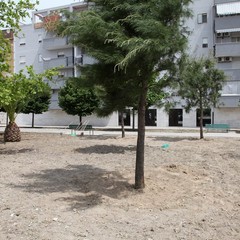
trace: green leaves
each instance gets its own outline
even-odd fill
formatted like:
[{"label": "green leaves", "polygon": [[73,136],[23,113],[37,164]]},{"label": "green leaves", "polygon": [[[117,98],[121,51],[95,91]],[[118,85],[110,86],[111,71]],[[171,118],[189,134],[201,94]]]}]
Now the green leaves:
[{"label": "green leaves", "polygon": [[75,86],[70,80],[68,80],[63,88],[60,90],[59,95],[59,106],[67,113],[71,115],[86,116],[92,114],[93,112],[96,108],[98,106],[99,100],[95,94],[94,91],[86,88],[76,88],[76,84]]},{"label": "green leaves", "polygon": [[21,0],[16,3],[15,1],[11,0],[4,0],[0,2],[0,27],[3,28],[9,28],[17,30],[20,30],[19,26],[19,22],[29,15],[28,10],[34,9],[34,8],[38,2],[38,1],[32,4],[30,0]]},{"label": "green leaves", "polygon": [[185,109],[189,110],[194,107],[200,107],[200,103],[203,108],[208,108],[214,106],[218,103],[219,97],[221,96],[221,92],[224,82],[225,84],[225,79],[224,72],[215,68],[215,64],[214,60],[201,58],[202,59],[188,59],[185,64],[185,68],[183,70],[180,77],[180,89],[179,93],[186,101]]},{"label": "green leaves", "polygon": [[36,74],[33,70],[32,66],[27,67],[27,75],[24,74],[22,69],[19,73],[15,73],[11,75],[2,76],[0,80],[0,106],[4,108],[4,109],[8,114],[11,122],[14,122],[15,118],[15,113],[19,113],[26,104],[36,93],[40,93],[45,91],[46,87],[46,83],[44,83],[43,79],[53,79],[51,78],[59,72],[54,69],[48,70],[45,72],[40,74]]}]

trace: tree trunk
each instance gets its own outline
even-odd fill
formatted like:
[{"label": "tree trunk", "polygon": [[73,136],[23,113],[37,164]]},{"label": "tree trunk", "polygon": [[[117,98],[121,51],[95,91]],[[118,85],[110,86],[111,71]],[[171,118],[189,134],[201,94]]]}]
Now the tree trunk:
[{"label": "tree trunk", "polygon": [[200,139],[201,139],[205,138],[203,136],[203,107],[202,100],[200,97]]},{"label": "tree trunk", "polygon": [[34,113],[32,113],[32,128],[34,128]]},{"label": "tree trunk", "polygon": [[124,123],[124,114],[122,110],[120,113],[121,124],[122,138],[126,137],[125,136],[125,132]]},{"label": "tree trunk", "polygon": [[133,108],[132,111],[133,118],[132,125],[132,129],[135,130],[135,110]]},{"label": "tree trunk", "polygon": [[16,123],[14,122],[10,122],[5,129],[4,134],[4,141],[7,142],[17,142],[21,141],[21,135],[20,130]]},{"label": "tree trunk", "polygon": [[135,188],[137,189],[141,189],[145,187],[144,176],[144,154],[145,134],[145,115],[146,107],[147,87],[147,83],[148,83],[147,79],[143,79],[142,82],[142,86],[138,107],[138,132],[137,145],[136,160],[135,179]]},{"label": "tree trunk", "polygon": [[82,116],[79,116],[80,127],[82,124]]}]

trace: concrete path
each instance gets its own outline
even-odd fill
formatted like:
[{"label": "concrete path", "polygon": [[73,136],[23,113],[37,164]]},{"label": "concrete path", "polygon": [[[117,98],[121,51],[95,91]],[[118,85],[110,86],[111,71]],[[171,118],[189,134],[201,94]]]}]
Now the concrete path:
[{"label": "concrete path", "polygon": [[[146,136],[172,137],[190,137],[199,138],[199,132],[197,128],[174,128],[176,129],[170,128],[159,129],[153,128],[155,129],[146,129]],[[25,128],[20,128],[22,133],[23,132],[27,132],[46,133],[51,133],[66,134],[70,135],[71,134],[71,130],[70,129],[62,128],[46,127],[32,128],[23,127]],[[240,138],[240,133],[236,133],[235,131],[230,131],[226,133],[224,132],[204,132],[204,137],[207,138],[217,137],[234,138]],[[99,129],[98,127],[98,130],[94,130],[94,135],[102,135],[104,136],[111,135],[121,136],[121,132],[113,129],[109,130],[105,128]],[[136,136],[138,132],[134,131],[126,131],[126,135],[131,135]],[[91,135],[91,131],[90,133],[88,130],[84,131],[84,135]],[[0,127],[0,132],[4,131],[5,127],[1,126]],[[77,135],[80,135],[80,132],[77,132]]]}]

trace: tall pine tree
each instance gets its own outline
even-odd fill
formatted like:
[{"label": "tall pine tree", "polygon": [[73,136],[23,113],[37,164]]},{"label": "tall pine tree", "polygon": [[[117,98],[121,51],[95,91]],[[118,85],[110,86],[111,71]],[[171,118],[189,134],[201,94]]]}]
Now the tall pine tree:
[{"label": "tall pine tree", "polygon": [[117,74],[120,72],[129,76],[130,85],[137,89],[138,109],[138,133],[136,159],[135,182],[135,188],[144,188],[144,154],[145,132],[145,115],[147,94],[150,82],[154,73],[171,69],[176,63],[179,56],[186,46],[187,38],[187,34],[183,26],[185,17],[190,17],[188,5],[192,0],[173,0],[169,1],[163,0],[128,0],[124,1],[120,0],[92,0],[94,4],[89,11],[78,13],[69,14],[66,21],[61,24],[59,30],[63,35],[67,35],[71,38],[72,43],[85,49],[87,53],[99,61],[113,65],[112,72]]}]

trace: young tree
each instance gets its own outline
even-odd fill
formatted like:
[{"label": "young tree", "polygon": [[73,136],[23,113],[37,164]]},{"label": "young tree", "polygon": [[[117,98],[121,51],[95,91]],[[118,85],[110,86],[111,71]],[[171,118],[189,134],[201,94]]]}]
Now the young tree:
[{"label": "young tree", "polygon": [[60,90],[59,95],[59,106],[67,113],[71,115],[75,115],[79,116],[80,124],[82,124],[82,116],[87,116],[92,114],[97,107],[99,102],[99,101],[96,95],[93,90],[85,88],[76,88],[76,85],[70,80],[68,80],[63,88]]},{"label": "young tree", "polygon": [[39,93],[45,89],[45,84],[42,79],[52,79],[53,76],[59,73],[55,70],[48,70],[41,74],[37,74],[34,72],[32,67],[27,67],[27,75],[23,74],[23,70],[18,73],[15,73],[11,75],[5,75],[0,78],[0,106],[7,112],[9,119],[9,123],[6,128],[4,134],[4,138],[5,142],[16,142],[21,140],[21,136],[19,128],[15,122],[16,117],[18,112],[19,114],[23,108],[30,99],[38,92]]},{"label": "young tree", "polygon": [[48,111],[50,103],[51,95],[51,89],[47,83],[46,82],[44,86],[44,83],[40,92],[38,92],[38,88],[36,94],[28,101],[21,111],[23,113],[27,114],[32,113],[32,127],[34,127],[34,114],[41,114],[44,112]]},{"label": "young tree", "polygon": [[[136,158],[135,188],[144,188],[144,154],[145,132],[145,114],[148,88],[152,78],[153,73],[169,70],[176,63],[176,59],[180,54],[186,45],[187,37],[183,28],[183,18],[190,15],[187,7],[191,0],[174,0],[170,1],[160,0],[153,0],[149,1],[143,0],[136,1],[128,0],[124,1],[120,0],[113,0],[109,1],[101,0],[92,0],[95,5],[90,11],[74,14],[70,14],[67,21],[60,24],[60,33],[70,36],[72,43],[84,48],[91,56],[106,63],[112,63],[116,66],[111,70],[115,73],[121,72],[131,76],[129,80],[134,82],[130,84],[138,90],[138,134]],[[111,57],[108,56],[110,51]]]},{"label": "young tree", "polygon": [[203,139],[203,113],[204,109],[208,108],[215,107],[218,102],[220,95],[221,97],[221,92],[224,82],[225,84],[225,79],[224,72],[215,68],[215,64],[214,60],[201,58],[202,59],[188,59],[185,64],[185,67],[180,75],[180,89],[179,94],[186,102],[184,106],[188,113],[192,108],[196,107],[200,109],[200,138]]}]

